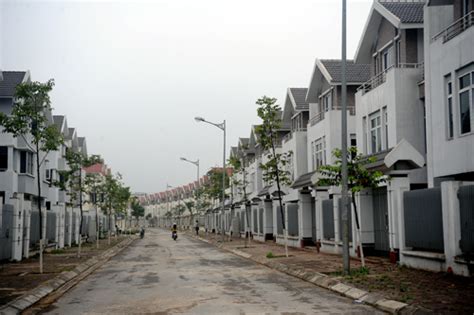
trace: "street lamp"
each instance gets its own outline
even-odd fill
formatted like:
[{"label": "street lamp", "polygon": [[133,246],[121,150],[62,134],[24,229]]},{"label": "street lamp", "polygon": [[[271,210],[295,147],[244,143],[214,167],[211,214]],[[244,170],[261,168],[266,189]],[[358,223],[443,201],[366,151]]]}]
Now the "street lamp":
[{"label": "street lamp", "polygon": [[[167,213],[170,213],[170,197],[168,191],[166,192],[167,198]],[[166,186],[167,191],[169,189],[174,187],[172,186],[167,183]],[[171,222],[168,223],[171,224]]]},{"label": "street lamp", "polygon": [[187,159],[183,157],[181,157],[180,160],[193,164],[197,167],[197,181],[199,185],[199,159],[195,160],[197,161],[192,161]]},{"label": "street lamp", "polygon": [[204,122],[212,125],[222,130],[223,132],[223,162],[222,183],[222,215],[221,222],[222,238],[223,242],[225,237],[224,232],[225,234],[224,229],[222,222],[224,218],[225,195],[225,188],[226,166],[226,123],[225,119],[222,123],[216,123],[210,122],[206,120],[202,117],[195,117],[195,121],[198,122]]}]

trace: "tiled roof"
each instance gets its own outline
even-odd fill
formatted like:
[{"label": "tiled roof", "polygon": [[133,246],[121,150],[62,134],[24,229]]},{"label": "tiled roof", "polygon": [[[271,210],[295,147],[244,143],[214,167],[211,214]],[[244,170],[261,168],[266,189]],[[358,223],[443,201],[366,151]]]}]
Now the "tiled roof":
[{"label": "tiled roof", "polygon": [[423,23],[424,2],[398,2],[379,2],[394,15],[398,17],[402,23]]},{"label": "tiled roof", "polygon": [[3,80],[0,80],[0,97],[13,97],[15,93],[16,86],[22,82],[26,74],[26,72],[16,71],[4,71],[2,72],[3,76]]},{"label": "tiled roof", "polygon": [[[370,79],[370,64],[358,64],[353,62],[353,60],[348,60],[346,68],[346,77],[347,83],[358,83],[365,82]],[[341,60],[320,60],[320,61],[327,71],[331,77],[333,83],[337,83],[341,82]]]},{"label": "tiled roof", "polygon": [[289,88],[289,92],[291,93],[296,104],[296,110],[309,110],[309,104],[306,100],[307,88]]}]

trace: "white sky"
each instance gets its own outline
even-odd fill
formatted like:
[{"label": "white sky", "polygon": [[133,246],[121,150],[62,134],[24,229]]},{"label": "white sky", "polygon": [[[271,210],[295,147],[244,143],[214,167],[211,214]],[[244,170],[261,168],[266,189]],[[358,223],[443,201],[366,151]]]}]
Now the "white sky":
[{"label": "white sky", "polygon": [[[227,150],[237,143],[238,137],[249,137],[250,125],[258,123],[255,100],[264,95],[277,97],[282,105],[287,87],[307,87],[316,58],[340,58],[340,0],[230,0],[66,1],[5,0],[0,6],[0,68],[7,70],[30,70],[34,80],[40,81],[55,78],[56,86],[52,94],[55,114],[67,115],[69,127],[77,127],[79,135],[87,138],[89,153],[101,154],[114,172],[120,172],[133,191],[154,192],[165,190],[166,184],[182,185],[195,179],[195,166],[179,161],[180,156],[201,160],[201,172],[222,163],[222,132],[211,125],[196,123],[193,118],[198,115],[216,123],[226,119],[228,127]],[[354,54],[371,5],[371,0],[348,0],[348,58]]]}]

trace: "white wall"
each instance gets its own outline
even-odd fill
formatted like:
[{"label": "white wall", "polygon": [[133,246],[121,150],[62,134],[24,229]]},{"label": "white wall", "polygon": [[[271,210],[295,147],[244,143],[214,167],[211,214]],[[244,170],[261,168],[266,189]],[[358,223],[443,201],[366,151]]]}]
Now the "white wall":
[{"label": "white wall", "polygon": [[[425,45],[429,48],[425,53],[426,83],[425,88],[427,109],[428,173],[429,186],[436,185],[434,178],[474,171],[474,132],[467,135],[460,136],[459,109],[459,98],[457,92],[456,70],[474,61],[474,26],[444,44],[442,37],[434,42],[430,41],[432,36],[452,20],[452,10],[447,7],[430,7],[425,10],[425,25],[429,28],[425,30],[426,37]],[[454,138],[449,141],[447,137],[447,112],[445,82],[445,76],[450,74],[453,85]],[[471,127],[474,131],[474,113],[471,112]]]}]

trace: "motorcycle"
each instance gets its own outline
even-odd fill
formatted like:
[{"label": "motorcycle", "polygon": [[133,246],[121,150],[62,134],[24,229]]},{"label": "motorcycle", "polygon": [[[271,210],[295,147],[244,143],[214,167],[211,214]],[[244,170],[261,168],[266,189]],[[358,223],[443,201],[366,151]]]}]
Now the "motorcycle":
[{"label": "motorcycle", "polygon": [[142,229],[140,231],[140,238],[143,239],[144,237],[145,231],[146,230]]},{"label": "motorcycle", "polygon": [[176,231],[173,231],[172,234],[172,239],[176,241],[178,236]]}]

